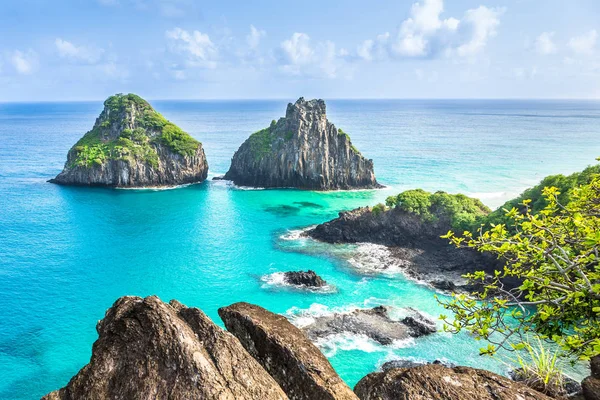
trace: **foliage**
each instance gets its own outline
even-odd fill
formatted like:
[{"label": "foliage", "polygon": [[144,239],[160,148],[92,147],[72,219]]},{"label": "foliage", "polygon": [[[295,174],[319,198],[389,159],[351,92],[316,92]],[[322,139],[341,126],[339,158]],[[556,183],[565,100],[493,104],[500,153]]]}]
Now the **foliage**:
[{"label": "foliage", "polygon": [[[514,373],[518,376],[519,381],[536,390],[555,398],[566,394],[563,386],[564,376],[559,361],[559,349],[551,350],[537,335],[533,345],[530,339],[524,343],[524,351],[517,353],[516,360],[513,360],[513,364],[520,366]],[[521,353],[525,352],[525,356]]]},{"label": "foliage", "polygon": [[386,205],[381,203],[378,203],[378,204],[374,206],[371,208],[371,212],[376,216],[377,216],[383,213],[386,209]]},{"label": "foliage", "polygon": [[[489,342],[488,347],[480,350],[485,354],[494,354],[498,348],[521,349],[526,346],[525,338],[532,331],[546,340],[555,342],[565,351],[564,355],[573,355],[585,360],[600,353],[600,267],[598,263],[598,249],[600,245],[600,175],[593,174],[590,178],[590,182],[570,191],[568,204],[562,204],[560,190],[555,187],[547,187],[542,190],[544,208],[535,213],[529,199],[522,201],[523,214],[515,206],[504,213],[515,229],[509,230],[505,224],[492,225],[491,229],[484,231],[483,226],[477,235],[467,231],[460,237],[451,232],[444,236],[458,247],[466,247],[494,254],[505,261],[505,268],[487,279],[483,270],[464,276],[471,280],[485,282],[484,290],[469,297],[463,294],[455,294],[451,300],[440,303],[455,314],[453,322],[447,316],[442,316],[451,332],[466,330]],[[511,289],[504,289],[503,278],[515,278],[523,283],[519,286]]]},{"label": "foliage", "polygon": [[531,200],[530,205],[530,209],[534,214],[544,209],[548,204],[543,194],[543,189],[547,187],[556,187],[560,193],[558,200],[561,204],[568,204],[570,200],[571,192],[574,188],[590,182],[594,174],[600,173],[600,165],[595,165],[587,168],[582,171],[566,176],[562,174],[547,176],[537,185],[524,191],[520,196],[514,199],[510,200],[490,214],[480,222],[484,224],[505,224],[511,229],[512,218],[507,217],[505,211],[514,208],[522,212],[524,211],[522,204],[524,200]]},{"label": "foliage", "polygon": [[272,146],[274,139],[274,135],[272,135],[272,131],[270,128],[266,128],[252,134],[249,138],[249,143],[250,149],[252,153],[256,159],[262,159],[263,157],[271,152]]},{"label": "foliage", "polygon": [[488,214],[490,210],[482,203],[477,199],[471,198],[461,194],[451,194],[441,191],[433,193],[428,192],[421,189],[415,189],[403,192],[395,196],[391,196],[386,199],[386,205],[391,208],[396,207],[405,211],[411,213],[421,216],[426,221],[435,222],[441,219],[448,220],[453,229],[462,231],[470,229],[481,218]]},{"label": "foliage", "polygon": [[360,154],[360,151],[351,143],[350,136],[340,128],[338,130],[338,134],[342,136],[345,136],[347,140],[350,144],[351,148],[355,154]]},{"label": "foliage", "polygon": [[[73,164],[78,166],[91,167],[96,164],[100,165],[105,161],[109,159],[130,161],[131,160],[142,160],[148,163],[154,168],[158,167],[159,159],[157,151],[154,144],[161,143],[169,147],[174,151],[185,156],[193,156],[198,148],[200,143],[153,109],[148,102],[134,94],[118,94],[108,98],[104,103],[105,109],[101,115],[100,120],[95,127],[81,138],[72,149],[75,153]],[[131,120],[135,121],[133,128],[126,125]],[[116,139],[113,132],[120,132]]]}]

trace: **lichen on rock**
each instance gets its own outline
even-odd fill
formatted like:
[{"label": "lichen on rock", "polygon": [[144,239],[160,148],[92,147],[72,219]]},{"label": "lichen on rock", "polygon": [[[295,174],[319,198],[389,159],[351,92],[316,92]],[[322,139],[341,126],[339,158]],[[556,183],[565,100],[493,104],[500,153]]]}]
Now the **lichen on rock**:
[{"label": "lichen on rock", "polygon": [[63,171],[50,182],[69,185],[88,185],[121,187],[166,186],[188,183],[200,182],[206,179],[208,167],[201,143],[155,111],[149,103],[135,94],[118,94],[108,98],[104,103],[104,108],[94,125],[69,151]]},{"label": "lichen on rock", "polygon": [[373,161],[365,158],[352,144],[348,135],[327,120],[325,102],[321,100],[308,100],[301,98],[293,104],[288,104],[285,117],[272,121],[270,126],[251,135],[234,154],[230,168],[224,177],[238,185],[273,188],[278,187],[288,187],[317,190],[328,190],[362,188],[377,188],[382,186],[377,183],[373,169]]}]

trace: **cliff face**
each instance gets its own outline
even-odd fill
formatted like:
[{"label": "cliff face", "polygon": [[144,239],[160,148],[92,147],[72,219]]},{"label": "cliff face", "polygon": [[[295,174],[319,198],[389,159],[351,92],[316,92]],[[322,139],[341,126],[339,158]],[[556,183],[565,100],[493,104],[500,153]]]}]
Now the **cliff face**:
[{"label": "cliff face", "polygon": [[375,188],[380,187],[375,178],[372,160],[365,159],[352,144],[348,135],[327,120],[325,102],[321,100],[305,100],[301,98],[294,104],[288,104],[285,117],[271,123],[271,126],[253,134],[242,144],[233,157],[231,166],[224,178],[230,180],[239,185],[262,187],[291,187],[318,190],[327,190],[361,188]]},{"label": "cliff face", "polygon": [[169,186],[181,184],[200,182],[206,179],[208,166],[202,145],[178,127],[167,120],[152,108],[148,102],[133,94],[125,95],[118,94],[109,98],[104,102],[104,109],[93,126],[69,151],[63,172],[49,182],[68,185],[110,186],[119,187]]}]

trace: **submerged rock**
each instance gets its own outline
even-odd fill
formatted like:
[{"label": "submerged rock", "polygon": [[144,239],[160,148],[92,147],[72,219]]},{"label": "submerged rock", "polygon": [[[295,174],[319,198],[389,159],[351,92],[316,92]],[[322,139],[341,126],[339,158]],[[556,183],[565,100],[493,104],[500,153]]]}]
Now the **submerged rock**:
[{"label": "submerged rock", "polygon": [[133,94],[124,95],[118,94],[108,98],[104,103],[104,109],[91,129],[69,150],[63,171],[49,182],[58,184],[123,187],[139,187],[170,186],[205,181],[208,171],[208,165],[201,143],[193,138],[153,109],[148,102]]},{"label": "submerged rock", "polygon": [[312,270],[306,271],[290,271],[284,273],[284,279],[286,283],[298,286],[315,287],[322,287],[327,285],[327,282],[324,280]]},{"label": "submerged rock", "polygon": [[253,357],[248,354],[236,338],[218,327],[199,309],[186,307],[175,301],[167,304],[152,296],[144,299],[137,297],[123,297],[117,300],[97,326],[99,338],[94,344],[90,363],[84,367],[71,380],[67,386],[44,397],[48,400],[102,399],[248,399],[287,399],[286,395],[272,378]]},{"label": "submerged rock", "polygon": [[285,117],[272,122],[270,126],[251,135],[240,147],[233,156],[230,168],[223,178],[243,186],[268,187],[289,187],[318,190],[327,190],[361,188],[376,188],[381,187],[376,180],[373,169],[373,162],[363,157],[359,151],[353,146],[348,135],[327,120],[325,102],[321,100],[305,100],[301,98],[293,104],[288,104]]},{"label": "submerged rock", "polygon": [[411,315],[400,321],[392,320],[388,313],[388,307],[379,306],[371,309],[359,309],[346,313],[336,313],[316,318],[315,322],[303,328],[310,339],[314,341],[331,335],[349,333],[353,334],[364,335],[383,345],[389,345],[398,340],[403,340],[412,337],[418,337],[435,332],[435,323],[431,321],[414,310],[410,310]]},{"label": "submerged rock", "polygon": [[371,373],[360,380],[354,388],[355,392],[361,400],[497,400],[550,400],[551,398],[524,385],[488,371],[464,367],[449,368],[442,365],[430,364],[409,368],[395,368],[380,372]]},{"label": "submerged rock", "polygon": [[284,390],[290,399],[323,400],[356,400],[356,396],[334,371],[330,363],[313,343],[296,327],[289,322],[285,317],[274,314],[260,307],[246,303],[237,303],[230,306],[219,309],[219,314],[228,330],[235,335],[250,354],[268,371]]}]

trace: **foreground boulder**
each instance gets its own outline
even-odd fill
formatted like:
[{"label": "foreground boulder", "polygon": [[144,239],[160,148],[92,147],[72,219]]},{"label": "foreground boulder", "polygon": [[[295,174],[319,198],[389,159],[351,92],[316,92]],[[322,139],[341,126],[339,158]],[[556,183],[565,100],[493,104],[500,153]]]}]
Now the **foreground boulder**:
[{"label": "foreground boulder", "polygon": [[110,96],[104,103],[104,109],[91,129],[69,150],[63,171],[50,182],[59,184],[122,187],[144,187],[167,186],[200,182],[207,178],[208,166],[201,143],[193,138],[153,109],[148,102],[133,94],[123,95]]},{"label": "foreground boulder", "polygon": [[383,306],[379,306],[371,309],[359,309],[346,313],[336,313],[319,317],[311,324],[303,328],[308,337],[314,341],[331,335],[349,333],[353,334],[364,335],[383,345],[391,345],[394,341],[403,340],[412,337],[418,337],[432,333],[436,331],[435,323],[413,309],[408,309],[409,315],[399,321],[391,319],[388,313],[390,308]]},{"label": "foreground boulder", "polygon": [[107,399],[284,399],[288,398],[278,385],[256,360],[247,353],[237,339],[217,326],[199,309],[186,307],[175,301],[167,305],[154,296],[143,299],[138,297],[121,297],[107,312],[105,318],[97,324],[99,338],[94,344],[90,363],[84,367],[71,380],[67,386],[44,397],[48,400]]},{"label": "foreground boulder", "polygon": [[488,371],[464,367],[449,368],[439,364],[429,364],[410,368],[396,368],[381,372],[371,373],[360,380],[354,388],[355,392],[361,400],[550,400],[551,398],[524,385]]},{"label": "foreground boulder", "polygon": [[304,334],[284,317],[270,312],[260,307],[246,303],[237,303],[227,307],[219,309],[219,314],[228,330],[238,338],[246,349],[268,371],[284,390],[290,399],[323,400],[356,400],[356,396],[335,372],[329,362],[314,344],[310,342]]},{"label": "foreground boulder", "polygon": [[381,187],[376,180],[373,169],[373,162],[363,157],[359,151],[353,146],[348,135],[327,120],[325,102],[321,100],[306,101],[301,97],[295,104],[288,104],[285,117],[272,122],[270,126],[251,135],[240,147],[233,156],[230,168],[223,178],[243,186],[268,187],[288,187],[318,190],[326,190]]},{"label": "foreground boulder", "polygon": [[592,358],[590,362],[591,375],[587,377],[583,380],[581,385],[583,394],[585,400],[600,400],[600,355]]},{"label": "foreground boulder", "polygon": [[318,275],[312,269],[307,271],[289,271],[284,273],[284,281],[289,284],[297,286],[301,286],[317,288],[326,286],[327,282]]}]

